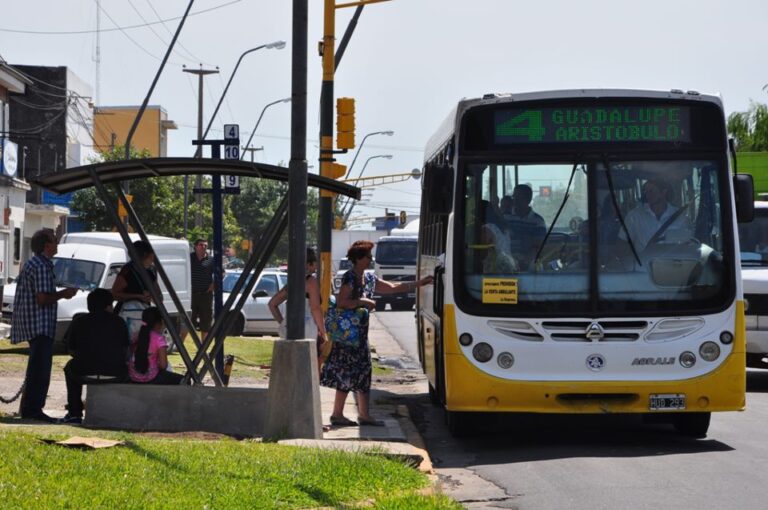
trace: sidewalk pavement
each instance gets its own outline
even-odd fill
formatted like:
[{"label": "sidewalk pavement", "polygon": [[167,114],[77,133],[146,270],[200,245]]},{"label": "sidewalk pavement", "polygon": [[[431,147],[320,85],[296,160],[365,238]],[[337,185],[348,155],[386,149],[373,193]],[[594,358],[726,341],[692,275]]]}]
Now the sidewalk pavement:
[{"label": "sidewalk pavement", "polygon": [[[426,472],[432,472],[432,465],[421,437],[411,420],[406,406],[396,402],[391,396],[395,387],[399,391],[406,390],[406,386],[399,383],[395,385],[378,384],[374,375],[371,394],[370,412],[373,417],[384,422],[384,426],[368,426],[332,427],[323,433],[323,440],[286,440],[279,443],[351,450],[370,448],[381,450],[384,455],[391,455],[406,459]],[[398,343],[372,313],[369,328],[369,340],[374,358],[401,358],[407,355]],[[335,389],[320,386],[322,421],[324,425],[329,425],[335,397]],[[345,404],[344,415],[350,419],[356,420],[358,414],[354,396],[350,393]],[[412,377],[414,381],[420,378]]]}]

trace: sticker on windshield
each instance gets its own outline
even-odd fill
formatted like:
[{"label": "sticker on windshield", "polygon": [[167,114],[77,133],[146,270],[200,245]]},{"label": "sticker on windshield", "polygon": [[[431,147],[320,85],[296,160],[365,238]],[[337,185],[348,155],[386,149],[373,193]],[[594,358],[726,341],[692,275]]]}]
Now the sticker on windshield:
[{"label": "sticker on windshield", "polygon": [[511,278],[484,278],[482,288],[482,302],[493,304],[518,304],[518,280]]}]

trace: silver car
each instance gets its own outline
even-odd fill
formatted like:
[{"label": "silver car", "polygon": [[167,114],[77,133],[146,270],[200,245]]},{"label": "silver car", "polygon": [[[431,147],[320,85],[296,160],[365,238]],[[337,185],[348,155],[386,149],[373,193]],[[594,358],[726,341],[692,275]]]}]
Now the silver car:
[{"label": "silver car", "polygon": [[[278,324],[273,318],[268,308],[268,301],[287,284],[287,276],[285,272],[274,269],[265,269],[259,276],[256,284],[238,316],[231,324],[228,334],[239,336],[245,334],[278,336]],[[223,299],[225,303],[228,298],[242,272],[238,270],[227,270],[223,282]]]}]

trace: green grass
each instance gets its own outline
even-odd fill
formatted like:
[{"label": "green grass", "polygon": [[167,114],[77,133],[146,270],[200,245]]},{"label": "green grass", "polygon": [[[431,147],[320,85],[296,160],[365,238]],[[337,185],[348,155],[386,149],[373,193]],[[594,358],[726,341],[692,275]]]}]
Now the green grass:
[{"label": "green grass", "polygon": [[460,507],[446,498],[418,494],[430,483],[424,475],[395,461],[373,455],[327,451],[228,439],[214,441],[154,439],[128,434],[102,434],[128,441],[127,446],[92,451],[73,449],[41,442],[38,437],[27,432],[0,431],[0,497],[3,507],[38,509],[44,508],[229,509],[343,507],[373,502],[373,507],[392,510],[414,508],[455,509]]}]

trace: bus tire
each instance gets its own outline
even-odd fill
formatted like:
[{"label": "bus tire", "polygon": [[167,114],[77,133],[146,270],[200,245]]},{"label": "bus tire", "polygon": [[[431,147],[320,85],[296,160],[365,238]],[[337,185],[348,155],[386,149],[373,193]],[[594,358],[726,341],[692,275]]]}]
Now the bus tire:
[{"label": "bus tire", "polygon": [[445,412],[445,419],[447,427],[453,437],[458,438],[467,437],[470,432],[469,413],[450,411],[446,409]]},{"label": "bus tire", "polygon": [[378,311],[384,311],[386,307],[386,302],[379,300],[377,300],[375,304],[375,310]]},{"label": "bus tire", "polygon": [[437,407],[441,407],[442,403],[438,394],[437,390],[433,387],[431,383],[428,382],[428,392],[430,401],[433,406]]},{"label": "bus tire", "polygon": [[711,416],[711,412],[698,412],[696,413],[681,413],[675,416],[674,422],[674,426],[677,431],[683,435],[695,438],[705,438],[710,424]]}]

